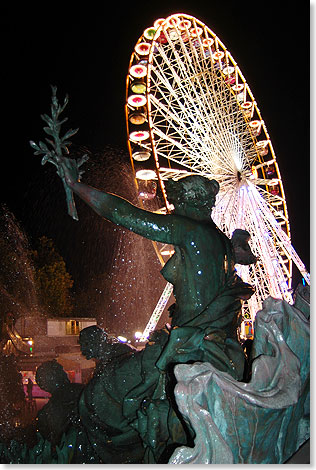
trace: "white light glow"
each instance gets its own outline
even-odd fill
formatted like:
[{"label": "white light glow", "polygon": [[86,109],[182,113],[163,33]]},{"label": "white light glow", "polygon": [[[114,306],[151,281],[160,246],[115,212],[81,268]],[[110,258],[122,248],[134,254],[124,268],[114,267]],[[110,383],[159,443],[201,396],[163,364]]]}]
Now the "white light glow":
[{"label": "white light glow", "polygon": [[124,343],[127,342],[127,338],[119,335],[118,337],[117,335],[117,338],[119,341]]},{"label": "white light glow", "polygon": [[155,179],[157,178],[156,173],[155,171],[151,170],[140,170],[136,172],[136,177],[137,179],[146,180],[150,180]]}]

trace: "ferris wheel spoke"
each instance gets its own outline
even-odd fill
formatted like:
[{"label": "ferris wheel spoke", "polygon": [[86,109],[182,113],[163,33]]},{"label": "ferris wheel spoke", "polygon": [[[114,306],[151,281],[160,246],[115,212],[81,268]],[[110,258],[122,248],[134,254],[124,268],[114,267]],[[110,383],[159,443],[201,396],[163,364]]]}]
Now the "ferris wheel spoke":
[{"label": "ferris wheel spoke", "polygon": [[164,129],[164,133],[166,140],[169,133],[169,129],[172,129],[173,133],[179,133],[186,142],[191,140],[195,141],[200,140],[204,140],[207,135],[205,132],[198,136],[196,133],[192,132],[185,119],[182,119],[182,116],[177,115],[166,106],[163,101],[162,101],[153,95],[150,97],[151,105],[151,109],[154,117],[156,114],[160,118],[157,120],[156,127]]},{"label": "ferris wheel spoke", "polygon": [[[176,162],[189,168],[201,171],[207,173],[213,177],[218,177],[220,181],[233,171],[232,167],[227,165],[222,168],[220,172],[214,170],[219,167],[215,162],[210,159],[210,149],[208,149],[207,153],[203,151],[201,143],[199,139],[195,140],[191,139],[188,144],[188,134],[182,136],[182,141],[179,137],[179,132],[175,134],[176,127],[172,131],[166,132],[165,130],[161,130],[158,125],[153,132],[157,144],[160,144],[160,151],[157,152],[164,157],[165,147],[164,141],[172,145],[172,149],[167,145],[169,152],[168,159]],[[222,178],[220,177],[221,173],[224,174]]]},{"label": "ferris wheel spoke", "polygon": [[[288,290],[289,286],[284,279],[289,279],[290,275],[286,260],[280,255],[279,244],[277,243],[275,235],[271,236],[273,232],[275,224],[274,219],[266,219],[265,213],[262,209],[262,204],[255,200],[253,188],[248,188],[245,186],[234,192],[228,197],[222,198],[216,206],[217,212],[219,212],[219,204],[221,207],[219,221],[222,227],[225,226],[227,234],[231,236],[232,232],[237,228],[246,228],[249,232],[251,236],[251,241],[252,251],[259,257],[261,261],[257,263],[256,268],[252,268],[249,272],[254,274],[251,277],[257,285],[257,279],[261,277],[266,280],[268,279],[272,294],[276,296],[284,296],[289,298]],[[239,208],[235,212],[229,206]],[[259,290],[257,295],[261,296],[263,290]],[[258,238],[258,232],[263,235]]]},{"label": "ferris wheel spoke", "polygon": [[192,176],[190,175],[195,174],[197,173],[187,171],[182,169],[183,170],[169,168],[165,168],[161,167],[160,170],[160,174],[163,180],[167,180],[171,178],[171,179],[178,180],[182,178],[188,176]]},{"label": "ferris wheel spoke", "polygon": [[[207,129],[207,136],[204,131],[203,136],[199,136],[196,131],[194,135],[195,141],[198,136],[200,139],[205,139],[205,137],[207,142],[213,141],[209,138],[210,128],[213,132],[211,133],[215,136],[213,145],[215,153],[218,146],[218,142],[225,143],[225,134],[222,129],[216,129],[216,134],[214,132],[214,128],[210,122],[210,116],[213,114],[209,112],[203,118],[203,122],[210,125],[201,126],[201,123],[196,123],[196,115],[199,113],[195,113],[195,117],[192,118],[193,123],[195,122],[197,129]],[[237,154],[236,150],[233,148],[236,147],[236,138],[232,145],[232,140],[231,136],[233,136],[232,129],[228,128],[228,132],[225,133],[228,137],[228,145],[226,142],[226,147],[230,147],[230,154]],[[177,119],[177,122],[181,121],[186,127],[185,130],[186,134],[185,136],[186,142],[191,133],[190,128],[186,122],[182,119]],[[164,113],[169,119],[168,112],[168,108],[162,104],[158,105],[159,107],[164,109]],[[151,99],[156,102],[156,107],[160,100],[156,99],[157,100]],[[183,112],[183,105],[180,101],[180,107]],[[172,95],[175,96],[175,91],[171,90]],[[212,119],[217,123],[219,121],[216,119]],[[244,132],[243,135],[248,135],[249,133]],[[221,155],[225,155],[225,153],[229,153],[224,151]],[[191,96],[190,95],[186,97],[190,100]],[[172,118],[175,115],[170,113]],[[231,120],[228,119],[227,122],[229,123]],[[240,156],[240,162],[242,159]],[[194,110],[196,111],[196,106]],[[241,163],[238,164],[241,166]],[[158,112],[159,115],[159,109]],[[240,148],[240,143],[239,146]]]},{"label": "ferris wheel spoke", "polygon": [[197,55],[195,44],[193,44],[189,35],[187,35],[189,42],[189,48],[186,46],[182,35],[177,32],[177,45],[180,45],[180,49],[175,48],[175,41],[171,40],[169,35],[167,36],[171,54],[173,58],[172,65],[178,69],[181,75],[184,80],[190,80],[200,72],[201,73],[202,71],[200,59]]},{"label": "ferris wheel spoke", "polygon": [[[272,211],[270,211],[268,206],[266,202],[257,194],[257,203],[260,207],[265,219],[269,222],[275,238],[275,243],[278,248],[283,251],[287,255],[288,259],[292,259],[309,285],[310,279],[309,274],[306,269],[304,265],[300,259],[291,243],[290,239],[281,227],[280,224],[273,215]],[[288,273],[289,271],[287,267]]]},{"label": "ferris wheel spoke", "polygon": [[151,107],[154,116],[156,112],[159,116],[159,120],[157,122],[157,126],[161,131],[160,137],[167,139],[170,134],[179,135],[186,141],[188,140],[188,136],[192,140],[197,140],[197,136],[187,128],[185,121],[175,114],[169,110],[161,100],[158,100],[155,96],[151,96]]},{"label": "ferris wheel spoke", "polygon": [[232,233],[235,228],[242,228],[238,223],[235,212],[232,208],[236,207],[238,194],[237,195],[237,191],[233,190],[229,191],[221,190],[217,203],[213,212],[213,218],[215,222],[218,226],[222,227],[227,235],[231,237]]},{"label": "ferris wheel spoke", "polygon": [[[205,122],[209,124],[209,117],[212,116],[211,109],[206,114],[205,109],[205,104],[208,105],[208,101],[204,100],[203,104],[199,94],[197,92],[196,87],[192,87],[191,77],[187,77],[186,80],[190,82],[190,87],[185,87],[185,80],[180,83],[181,77],[177,77],[176,71],[172,70],[173,72],[173,77],[176,77],[176,82],[178,86],[177,91],[180,99],[184,99],[186,104],[186,108],[188,108],[188,103],[190,108],[192,107],[194,114],[192,111],[191,116],[195,116],[195,120],[199,120],[199,124],[198,128],[202,129],[206,126],[200,126],[201,122]],[[175,96],[175,89],[172,90],[172,95]],[[159,82],[160,84],[165,81],[161,78]],[[182,110],[184,105],[180,102]],[[182,65],[182,60],[178,62]],[[208,98],[210,96],[208,92]],[[216,118],[215,120],[216,124],[217,122]],[[202,93],[202,97],[204,96]]]},{"label": "ferris wheel spoke", "polygon": [[276,222],[275,219],[271,218],[267,220],[263,211],[262,210],[263,204],[258,205],[257,193],[253,189],[248,192],[249,200],[251,209],[255,215],[256,231],[259,229],[262,234],[259,240],[260,255],[263,260],[263,263],[271,286],[272,294],[277,297],[289,297],[289,287],[288,280],[285,275],[286,274],[282,268],[283,263],[281,261],[279,253],[277,248],[278,246],[274,230]]},{"label": "ferris wheel spoke", "polygon": [[268,209],[273,215],[279,224],[287,223],[287,218],[286,213],[283,209],[283,208],[285,204],[285,199],[281,196],[277,195],[273,195],[264,188],[257,186],[258,190],[259,193],[265,202],[268,207]]}]

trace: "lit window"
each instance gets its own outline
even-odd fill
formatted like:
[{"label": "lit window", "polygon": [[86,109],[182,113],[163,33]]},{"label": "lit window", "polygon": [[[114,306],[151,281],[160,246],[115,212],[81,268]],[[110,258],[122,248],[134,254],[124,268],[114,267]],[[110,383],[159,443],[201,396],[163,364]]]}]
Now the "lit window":
[{"label": "lit window", "polygon": [[75,320],[70,320],[66,322],[66,335],[79,335],[80,330],[79,327],[79,321]]}]

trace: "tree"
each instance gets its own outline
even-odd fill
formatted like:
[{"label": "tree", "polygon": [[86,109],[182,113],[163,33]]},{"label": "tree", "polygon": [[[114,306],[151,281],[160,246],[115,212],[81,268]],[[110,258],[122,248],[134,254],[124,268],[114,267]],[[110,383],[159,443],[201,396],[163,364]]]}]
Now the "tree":
[{"label": "tree", "polygon": [[68,316],[71,314],[73,307],[71,296],[71,289],[73,285],[73,281],[66,269],[66,265],[62,257],[57,251],[52,240],[47,238],[46,236],[42,236],[39,240],[38,247],[33,253],[34,264],[35,268],[35,280],[38,296],[44,308],[49,315],[54,316]]}]

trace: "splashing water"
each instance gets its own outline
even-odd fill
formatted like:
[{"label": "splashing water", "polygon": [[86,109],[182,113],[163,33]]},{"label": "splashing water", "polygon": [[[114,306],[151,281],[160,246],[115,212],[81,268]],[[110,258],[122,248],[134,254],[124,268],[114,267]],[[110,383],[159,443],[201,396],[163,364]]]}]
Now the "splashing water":
[{"label": "splashing water", "polygon": [[1,315],[2,319],[6,314],[11,313],[16,318],[23,315],[38,315],[41,311],[37,297],[34,279],[34,271],[31,259],[31,251],[27,237],[14,215],[9,210],[4,204],[0,211],[0,253],[1,257],[0,276],[0,295]]},{"label": "splashing water", "polygon": [[[164,287],[165,282],[159,272],[161,267],[153,247],[152,242],[122,228],[106,222],[93,214],[98,233],[97,242],[99,249],[89,261],[90,265],[90,273],[93,268],[92,278],[86,278],[86,286],[88,283],[91,299],[91,286],[94,291],[95,306],[96,310],[94,314],[97,318],[100,325],[112,333],[132,337],[136,331],[144,329]],[[89,180],[93,186],[119,195],[138,205],[135,185],[129,162],[126,161],[126,156],[122,153],[118,155],[113,150],[107,149],[106,158],[101,158],[96,167],[89,171]],[[154,210],[159,208],[159,201],[146,201],[146,209]],[[94,277],[100,269],[99,278]],[[96,266],[101,262],[102,266]]]},{"label": "splashing water", "polygon": [[[143,331],[163,290],[165,282],[160,274],[161,267],[154,250],[152,242],[132,233],[105,220],[95,213],[79,198],[75,199],[80,222],[73,221],[67,213],[62,185],[56,176],[54,168],[44,167],[40,179],[33,181],[24,203],[30,205],[26,211],[29,215],[28,225],[37,238],[44,234],[55,241],[59,252],[65,260],[67,268],[74,280],[75,302],[74,316],[96,317],[99,324],[110,333],[131,337],[138,330]],[[90,153],[89,160],[84,166],[83,182],[99,189],[113,193],[125,198],[138,206],[135,184],[127,152],[119,148],[107,147],[101,153],[93,153],[86,149],[74,149],[71,156],[79,156],[85,153]],[[157,210],[160,206],[158,200],[145,201],[146,210]],[[162,317],[161,324],[169,319]]]}]

